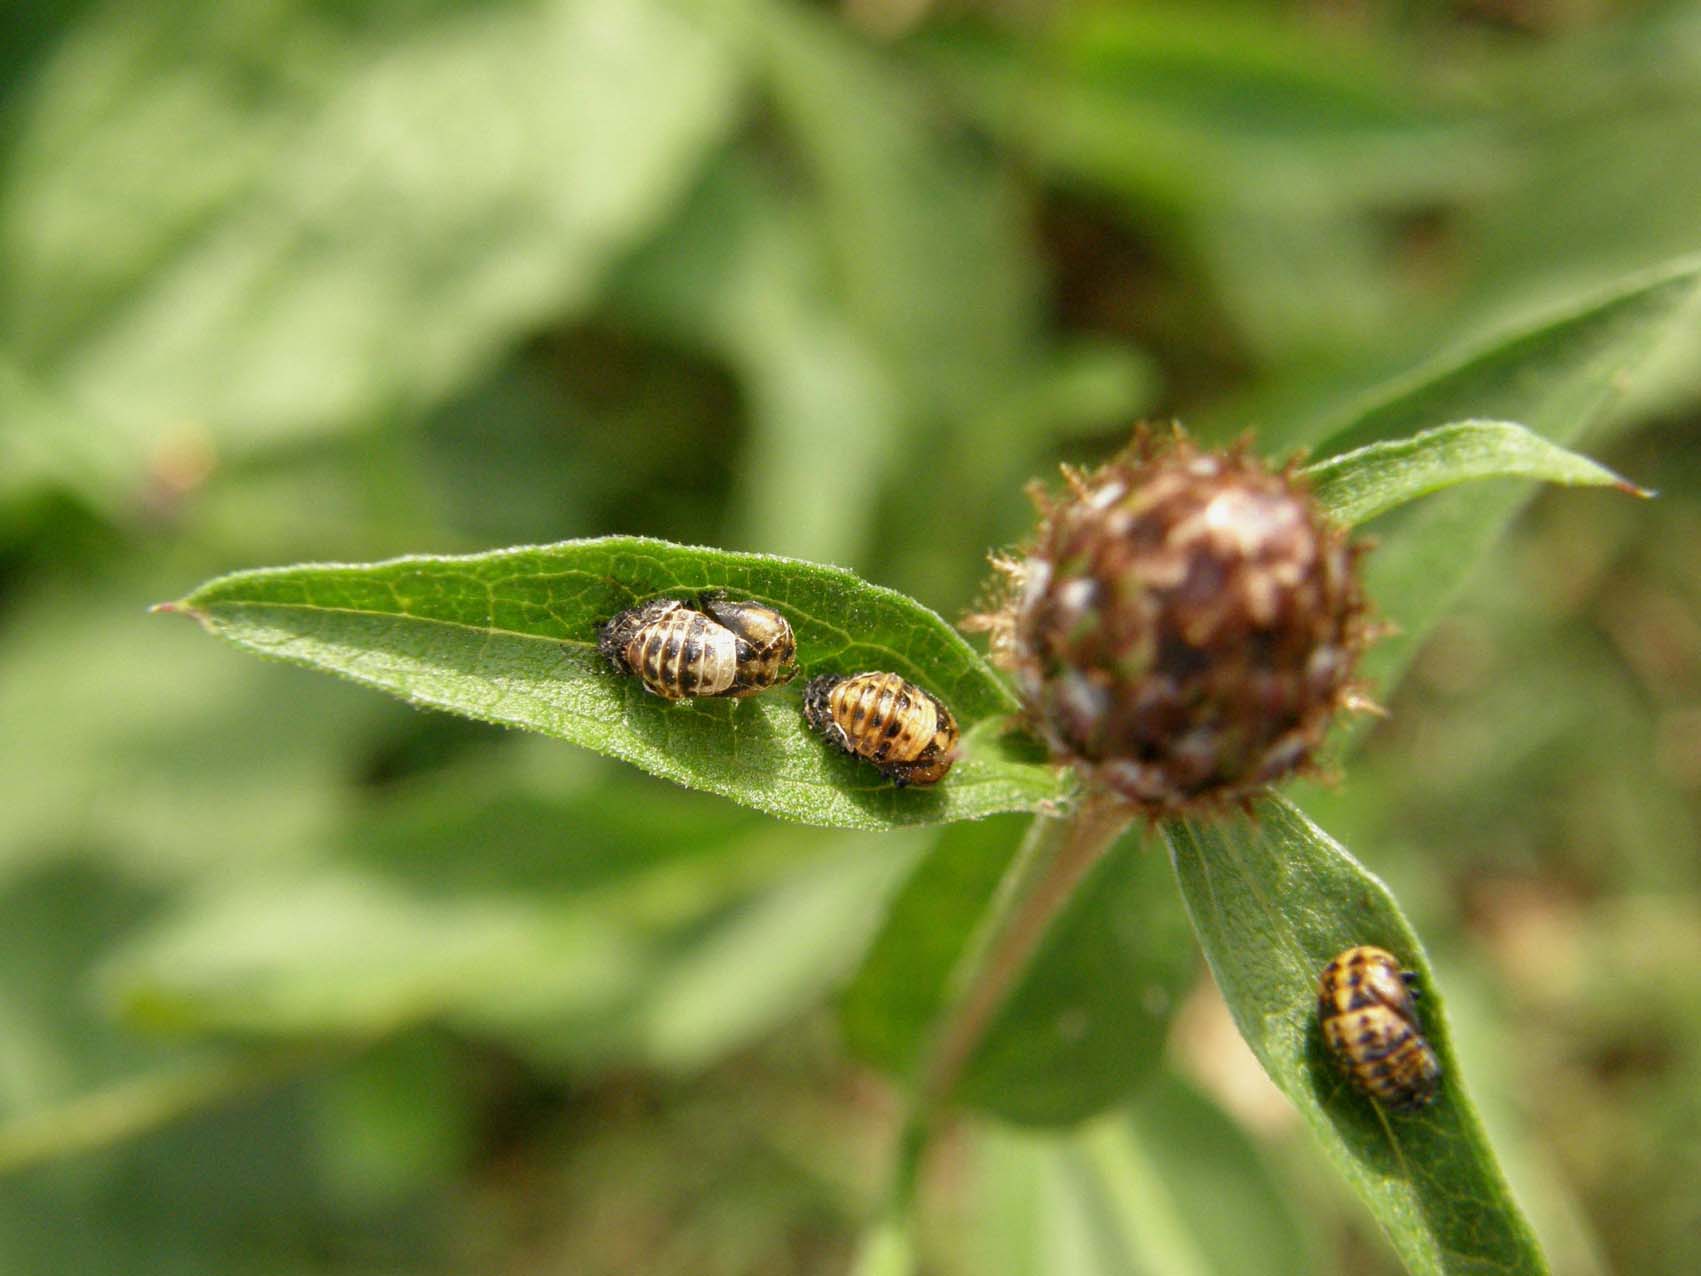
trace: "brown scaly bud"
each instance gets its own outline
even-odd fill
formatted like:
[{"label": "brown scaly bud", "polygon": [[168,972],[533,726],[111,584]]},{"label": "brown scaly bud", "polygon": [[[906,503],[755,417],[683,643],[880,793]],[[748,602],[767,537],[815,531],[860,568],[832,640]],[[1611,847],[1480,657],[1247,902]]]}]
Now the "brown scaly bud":
[{"label": "brown scaly bud", "polygon": [[1142,429],[1126,452],[1092,473],[1064,472],[1071,490],[1063,500],[1040,496],[1042,519],[1025,559],[994,561],[1009,583],[1004,608],[966,623],[991,631],[994,658],[1013,671],[1033,723],[1059,760],[1076,766],[1090,783],[1114,791],[1155,817],[1245,803],[1263,787],[1309,765],[1337,712],[1357,700],[1350,677],[1367,639],[1364,597],[1357,578],[1358,547],[1325,518],[1292,464],[1273,470],[1241,443],[1225,451],[1202,451],[1181,435],[1157,442]]}]

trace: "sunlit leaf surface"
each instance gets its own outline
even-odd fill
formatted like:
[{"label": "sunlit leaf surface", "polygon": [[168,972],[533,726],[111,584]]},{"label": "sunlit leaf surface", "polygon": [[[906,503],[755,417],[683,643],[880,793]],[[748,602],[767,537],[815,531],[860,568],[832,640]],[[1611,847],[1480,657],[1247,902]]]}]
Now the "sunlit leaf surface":
[{"label": "sunlit leaf surface", "polygon": [[[1450,422],[1493,419],[1518,422],[1557,447],[1574,443],[1608,412],[1645,365],[1651,351],[1691,316],[1701,281],[1701,262],[1691,258],[1622,284],[1460,354],[1446,355],[1315,421],[1305,436],[1319,440],[1325,467],[1341,452],[1399,439]],[[1367,590],[1379,611],[1396,629],[1369,650],[1362,667],[1376,693],[1386,698],[1428,631],[1454,601],[1489,547],[1534,493],[1528,485],[1496,484],[1440,493],[1377,525],[1378,548],[1366,561]]]},{"label": "sunlit leaf surface", "polygon": [[1520,426],[1508,422],[1470,421],[1437,427],[1406,439],[1372,445],[1322,461],[1304,471],[1318,500],[1334,518],[1349,526],[1363,523],[1416,498],[1471,480],[1506,477],[1531,479],[1571,486],[1611,486],[1636,495],[1648,494],[1601,465],[1550,442]]},{"label": "sunlit leaf surface", "polygon": [[[615,537],[454,558],[416,557],[367,566],[310,566],[240,573],[211,582],[168,609],[192,614],[211,632],[256,652],[342,675],[419,704],[561,738],[784,818],[828,827],[877,828],[942,822],[1037,807],[1059,795],[1061,780],[1024,739],[1004,731],[1016,704],[999,678],[945,622],[921,605],[842,570],[784,559]],[[788,616],[797,635],[800,674],[791,684],[745,700],[662,701],[611,670],[594,648],[599,626],[622,609],[657,596],[686,597],[715,588],[770,604]],[[803,685],[812,675],[893,670],[945,699],[963,731],[962,757],[938,786],[899,789],[865,764],[830,748],[806,726],[799,709]]]},{"label": "sunlit leaf surface", "polygon": [[[1547,1267],[1499,1169],[1452,1052],[1445,1014],[1446,1000],[1415,934],[1383,884],[1290,804],[1274,798],[1259,805],[1257,823],[1239,817],[1211,823],[1169,821],[1163,828],[1175,873],[1211,969],[1242,1034],[1271,1077],[1298,1109],[1332,1160],[1365,1200],[1412,1271],[1419,1273],[1541,1273]],[[1420,1013],[1426,1035],[1441,1059],[1444,1076],[1439,1100],[1414,1114],[1389,1113],[1350,1087],[1327,1053],[1317,1026],[1316,995],[1319,972],[1334,955],[1359,943],[1384,947],[1420,976]]]}]

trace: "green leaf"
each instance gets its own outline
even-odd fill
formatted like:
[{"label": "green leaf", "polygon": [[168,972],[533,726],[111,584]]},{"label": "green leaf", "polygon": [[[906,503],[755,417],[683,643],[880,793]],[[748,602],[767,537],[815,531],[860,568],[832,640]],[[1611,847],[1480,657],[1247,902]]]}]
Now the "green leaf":
[{"label": "green leaf", "polygon": [[[1605,415],[1660,341],[1689,315],[1701,284],[1701,259],[1689,258],[1648,277],[1642,275],[1566,311],[1405,375],[1347,409],[1325,416],[1310,437],[1320,439],[1325,455],[1392,439],[1447,421],[1497,419],[1521,422],[1556,446],[1569,445]],[[1443,493],[1400,512],[1378,529],[1379,547],[1366,561],[1366,591],[1398,632],[1371,647],[1361,671],[1385,699],[1428,630],[1451,605],[1490,546],[1532,494],[1525,486]]]},{"label": "green leaf", "polygon": [[806,558],[855,561],[865,554],[881,509],[877,488],[912,441],[901,427],[905,401],[870,340],[857,328],[831,280],[825,236],[794,188],[766,167],[733,152],[711,171],[669,233],[626,265],[611,287],[623,315],[672,339],[708,348],[735,369],[748,399],[751,429],[738,465],[737,524],[728,539]]},{"label": "green leaf", "polygon": [[943,829],[929,855],[915,869],[894,900],[856,978],[846,990],[840,1007],[841,1023],[848,1048],[861,1059],[900,1077],[908,1077],[918,1064],[931,1027],[944,1006],[948,982],[1019,846],[1025,821],[1012,816]]},{"label": "green leaf", "polygon": [[[165,430],[196,422],[223,458],[284,437],[348,428],[401,408],[431,404],[487,367],[508,346],[554,318],[589,306],[610,266],[687,190],[705,154],[735,122],[739,73],[717,33],[667,0],[545,0],[464,10],[434,5],[336,11],[295,0],[252,6],[148,0],[99,12],[78,26],[41,71],[9,160],[7,198],[0,209],[0,252],[15,266],[0,283],[0,344],[49,401],[62,398],[95,424],[99,450],[138,483]],[[46,473],[78,471],[88,441],[65,438],[64,457],[39,463]]]},{"label": "green leaf", "polygon": [[266,1089],[337,1059],[334,1053],[326,1048],[309,1046],[245,1052],[173,1066],[168,1070],[140,1074],[87,1092],[50,1108],[0,1123],[0,1178],[44,1163],[129,1141],[189,1116],[215,1108],[253,1091]]},{"label": "green leaf", "polygon": [[[1139,837],[1128,836],[1106,855],[1054,924],[953,1090],[957,1100],[1006,1119],[1036,1125],[1071,1124],[1106,1109],[1141,1082],[1161,1060],[1168,1018],[1195,969],[1185,916],[1167,884],[1164,864]],[[978,922],[988,909],[1020,837],[1012,820],[949,829],[900,893],[840,1009],[847,1044],[858,1056],[901,1077],[910,1077],[922,1062],[966,954],[974,951]]]},{"label": "green leaf", "polygon": [[1701,278],[1701,258],[1691,256],[1621,280],[1618,284],[1434,358],[1314,418],[1305,436],[1318,441],[1318,452],[1330,455],[1432,426],[1437,421],[1492,419],[1520,421],[1549,440],[1565,444],[1580,436],[1615,396],[1622,394],[1643,360],[1693,299]]},{"label": "green leaf", "polygon": [[[688,547],[640,538],[611,537],[458,557],[412,557],[364,566],[306,566],[244,572],[214,580],[166,609],[192,614],[211,632],[252,651],[341,675],[422,705],[553,736],[617,757],[686,786],[713,792],[776,816],[825,827],[872,829],[945,822],[1038,807],[1059,795],[1063,782],[1030,742],[1004,732],[1015,700],[985,662],[938,616],[912,600],[839,569],[769,556]],[[598,627],[619,611],[656,596],[686,597],[716,587],[773,605],[789,617],[797,636],[800,674],[790,685],[744,700],[663,701],[610,670],[595,648]],[[800,709],[803,684],[815,674],[892,670],[936,693],[953,709],[963,733],[962,757],[943,782],[930,788],[896,788],[865,764],[829,747],[805,725]]]},{"label": "green leaf", "polygon": [[0,881],[78,846],[94,850],[132,880],[159,883],[194,879],[229,863],[237,829],[247,864],[297,859],[323,844],[349,799],[350,777],[382,734],[381,724],[411,717],[394,705],[329,682],[306,686],[293,670],[237,659],[207,660],[208,652],[144,614],[146,605],[171,584],[160,572],[107,570],[99,595],[64,578],[45,590],[11,594],[12,622],[0,635],[0,855]]},{"label": "green leaf", "polygon": [[580,758],[602,773],[564,796],[559,778],[513,784],[510,769],[472,763],[433,773],[378,805],[323,850],[328,863],[244,864],[236,878],[199,892],[103,963],[106,1000],[134,1026],[183,1033],[230,1033],[271,1038],[369,1038],[425,1018],[498,1040],[543,1067],[645,1064],[678,1072],[696,1069],[816,1004],[865,946],[883,904],[926,842],[918,831],[799,838],[795,829],[701,794],[668,788],[610,763]]},{"label": "green leaf", "polygon": [[1092,1123],[1068,1135],[1037,1136],[990,1127],[980,1133],[975,1146],[976,1212],[964,1268],[993,1276],[1024,1276],[1036,1272],[1067,1272],[1075,1276],[1295,1276],[1319,1270],[1300,1233],[1285,1195],[1242,1128],[1175,1078],[1159,1075],[1143,1088],[1126,1111]]},{"label": "green leaf", "polygon": [[1651,494],[1593,461],[1550,442],[1518,424],[1493,421],[1463,421],[1427,430],[1406,439],[1369,445],[1307,467],[1305,472],[1321,505],[1343,525],[1356,526],[1422,496],[1471,480],[1500,477],[1519,477],[1572,486],[1613,486],[1624,492],[1645,497]]},{"label": "green leaf", "polygon": [[1002,39],[955,30],[931,46],[943,71],[989,128],[1070,186],[1085,184],[1121,198],[1110,205],[1191,265],[1189,284],[1212,283],[1245,336],[1270,354],[1361,347],[1363,335],[1396,320],[1417,290],[1390,286],[1385,235],[1372,219],[1378,206],[1453,198],[1491,172],[1481,138],[1415,103],[1415,78],[1370,42],[1300,36],[1287,23],[1251,10],[1144,5],[1063,7],[1046,27]]},{"label": "green leaf", "polygon": [[918,1261],[910,1224],[904,1217],[883,1217],[864,1230],[850,1270],[850,1276],[909,1276],[917,1269]]},{"label": "green leaf", "polygon": [[777,125],[792,135],[813,178],[840,288],[852,312],[925,416],[951,421],[982,418],[989,406],[1026,380],[1040,342],[1035,323],[1041,287],[1015,186],[998,159],[941,125],[937,105],[915,80],[823,15],[794,5],[764,0],[755,7],[761,70],[772,96]]},{"label": "green leaf", "polygon": [[[366,1038],[429,1020],[501,1042],[543,1068],[640,1064],[679,1073],[699,1069],[813,1006],[860,951],[882,904],[919,849],[913,835],[839,835],[800,857],[794,832],[736,811],[736,825],[709,821],[700,841],[672,832],[671,812],[645,837],[636,820],[606,819],[607,804],[658,805],[631,789],[606,784],[574,802],[505,801],[447,813],[443,831],[426,828],[427,807],[389,833],[376,823],[356,833],[389,844],[385,858],[407,854],[403,833],[413,831],[424,861],[259,876],[199,898],[108,961],[103,982],[110,1002],[133,1026],[182,1034],[235,1033],[257,1038]],[[449,867],[455,861],[481,861],[476,873]]]},{"label": "green leaf", "polygon": [[[1372,1211],[1413,1273],[1540,1273],[1548,1270],[1531,1231],[1513,1200],[1465,1086],[1450,1040],[1443,993],[1413,932],[1383,884],[1289,803],[1273,797],[1259,805],[1257,823],[1235,818],[1209,824],[1173,821],[1162,826],[1175,874],[1214,975],[1244,1038],[1271,1077],[1299,1110],[1325,1150]],[[1334,954],[1357,943],[1384,946],[1421,977],[1423,1026],[1443,1065],[1442,1093],[1433,1105],[1414,1114],[1391,1114],[1347,1085],[1324,1048],[1316,1023],[1316,986],[1320,970]]]},{"label": "green leaf", "polygon": [[[1182,1225],[1212,1271],[1228,1276],[1257,1271],[1262,1276],[1303,1276],[1323,1269],[1298,1223],[1293,1191],[1268,1168],[1248,1129],[1168,1071],[1140,1090],[1127,1110],[1123,1139],[1142,1154],[1176,1206]],[[1160,1264],[1153,1270],[1167,1272],[1173,1269]]]}]

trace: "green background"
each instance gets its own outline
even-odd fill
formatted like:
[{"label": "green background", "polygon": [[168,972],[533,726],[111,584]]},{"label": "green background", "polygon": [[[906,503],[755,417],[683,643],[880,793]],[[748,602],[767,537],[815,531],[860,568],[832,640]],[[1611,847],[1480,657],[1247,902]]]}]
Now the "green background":
[{"label": "green background", "polygon": [[[0,24],[0,1162],[0,1266],[19,1273],[829,1272],[844,1269],[882,1193],[899,1104],[878,1073],[884,1026],[835,1003],[907,873],[974,898],[1020,821],[882,835],[800,830],[555,742],[427,713],[304,671],[259,662],[144,609],[231,568],[633,534],[836,562],[954,618],[977,602],[987,550],[1024,534],[1026,480],[1108,455],[1140,416],[1285,451],[1308,441],[1365,387],[1701,248],[1701,6],[1576,0],[1202,5],[641,0],[25,4]],[[1556,1272],[1691,1272],[1701,1231],[1701,433],[1701,315],[1641,367],[1583,447],[1662,496],[1650,505],[1595,491],[1545,493],[1480,567],[1337,784],[1295,796],[1392,886],[1446,986],[1456,1052]],[[1086,937],[1127,917],[1174,930],[1180,994],[1129,1049],[1168,1062],[1116,1115],[1069,1138],[966,1122],[930,1164],[918,1239],[930,1273],[1395,1272],[1396,1260],[1233,1034],[1151,853],[1128,847],[1127,906],[1073,922]]]}]

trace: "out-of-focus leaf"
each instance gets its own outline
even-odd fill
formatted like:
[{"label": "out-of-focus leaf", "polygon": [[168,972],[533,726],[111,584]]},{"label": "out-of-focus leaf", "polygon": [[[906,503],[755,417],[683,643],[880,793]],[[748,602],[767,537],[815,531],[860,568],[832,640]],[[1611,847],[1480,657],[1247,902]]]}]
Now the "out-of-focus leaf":
[{"label": "out-of-focus leaf", "polygon": [[1701,11],[1688,4],[1666,4],[1624,13],[1621,21],[1573,31],[1563,40],[1535,41],[1508,57],[1485,59],[1474,70],[1505,109],[1502,125],[1516,140],[1518,181],[1467,214],[1473,223],[1473,304],[1494,307],[1545,300],[1549,304],[1696,250],[1699,238],[1690,211],[1701,199],[1701,166],[1688,142],[1701,124]]},{"label": "out-of-focus leaf", "polygon": [[1126,1114],[1128,1142],[1142,1151],[1175,1204],[1191,1241],[1205,1257],[1209,1270],[1225,1276],[1254,1271],[1270,1276],[1300,1276],[1323,1268],[1296,1219],[1294,1202],[1243,1127],[1171,1073],[1163,1073],[1136,1094]]},{"label": "out-of-focus leaf", "polygon": [[136,483],[137,475],[112,448],[104,446],[98,428],[0,349],[0,418],[6,425],[0,432],[0,504],[8,503],[39,487],[53,487],[72,493],[97,510],[117,508]]},{"label": "out-of-focus leaf", "polygon": [[1133,1129],[1117,1118],[1109,1118],[1082,1132],[1059,1150],[1058,1172],[1061,1190],[1056,1215],[1091,1273],[1174,1273],[1178,1276],[1207,1276],[1211,1269],[1195,1233],[1196,1227],[1182,1218],[1178,1204]]},{"label": "out-of-focus leaf", "polygon": [[[997,154],[958,125],[916,79],[817,13],[793,4],[759,0],[746,44],[757,58],[753,71],[771,93],[775,119],[809,180],[800,193],[795,174],[781,190],[786,208],[810,214],[810,255],[819,257],[821,307],[800,316],[795,337],[777,346],[787,365],[753,382],[759,395],[784,386],[794,401],[813,377],[815,401],[798,405],[762,441],[773,453],[750,457],[754,474],[780,480],[779,465],[791,459],[790,486],[769,485],[762,516],[783,539],[782,511],[838,483],[842,456],[846,492],[822,492],[819,509],[797,518],[804,529],[833,514],[883,549],[893,540],[908,542],[895,563],[906,586],[927,596],[967,598],[984,548],[1012,535],[987,492],[1016,491],[1042,464],[1043,449],[1081,405],[1068,399],[1072,355],[1044,326],[1044,299],[1021,187]],[[1133,356],[1098,359],[1100,406],[1110,419],[1128,419],[1143,406],[1150,385]],[[852,412],[878,419],[879,432],[845,440],[830,430]],[[882,478],[893,500],[855,503],[874,478]],[[917,456],[950,456],[951,463],[920,473]],[[813,350],[795,349],[796,341],[814,337]]]},{"label": "out-of-focus leaf", "polygon": [[[1058,345],[1044,329],[1039,287],[1015,186],[994,154],[965,138],[910,78],[819,15],[762,0],[726,6],[751,23],[738,42],[773,93],[776,120],[812,181],[735,151],[718,164],[678,220],[610,284],[620,314],[716,352],[730,364],[747,394],[752,426],[736,467],[743,489],[729,543],[856,564],[901,542],[894,564],[911,590],[930,596],[967,597],[984,547],[1014,534],[988,491],[1014,491],[1042,465],[1042,451],[1059,429],[1130,418],[1150,399],[1152,373],[1124,343]],[[935,452],[953,457],[922,480],[913,459]]]},{"label": "out-of-focus leaf", "polygon": [[462,1091],[467,1050],[445,1034],[418,1031],[371,1044],[322,1077],[314,1092],[314,1123],[321,1171],[336,1199],[376,1211],[401,1205],[451,1181],[474,1154],[477,1145],[476,1108]]},{"label": "out-of-focus leaf", "polygon": [[1060,17],[1037,37],[1026,31],[998,42],[955,31],[932,50],[939,65],[961,89],[970,110],[1053,171],[1116,193],[1131,204],[1143,234],[1158,233],[1212,275],[1246,335],[1271,354],[1358,344],[1408,303],[1388,268],[1386,239],[1369,215],[1392,201],[1433,199],[1479,185],[1488,171],[1480,138],[1420,106],[1398,65],[1365,41],[1332,48],[1262,16],[1183,6],[1096,7],[1059,10]]},{"label": "out-of-focus leaf", "polygon": [[681,1072],[701,1066],[807,1008],[859,953],[883,903],[918,848],[911,834],[825,843],[801,857],[795,834],[693,794],[644,795],[635,777],[601,785],[572,800],[529,799],[511,792],[483,801],[413,794],[350,831],[339,866],[292,874],[260,873],[198,899],[114,958],[105,975],[109,996],[132,1023],[179,1032],[223,1031],[263,1037],[365,1037],[428,1019],[499,1038],[544,1066],[640,1062]]},{"label": "out-of-focus leaf", "polygon": [[898,836],[874,847],[864,839],[805,871],[792,874],[702,934],[678,945],[644,989],[631,1031],[639,1058],[682,1072],[704,1066],[784,1020],[803,1013],[816,1002],[828,982],[845,976],[864,947],[894,888],[920,849],[913,837]]},{"label": "out-of-focus leaf", "polygon": [[[1020,737],[1005,734],[1005,720],[1016,708],[1010,692],[978,655],[940,618],[914,601],[837,569],[786,559],[615,537],[459,557],[415,557],[367,566],[309,566],[245,572],[212,581],[170,608],[194,616],[212,633],[261,654],[340,674],[419,704],[554,736],[621,758],[659,775],[789,819],[828,827],[884,828],[941,822],[1038,807],[1057,796],[1062,779]],[[787,687],[742,701],[716,700],[670,703],[646,693],[636,679],[615,675],[596,651],[597,628],[619,611],[656,596],[688,597],[718,587],[774,606],[791,619],[802,675]],[[893,670],[943,697],[963,730],[962,756],[943,782],[930,788],[896,788],[858,760],[830,748],[806,726],[799,709],[803,682],[814,674]]]},{"label": "out-of-focus leaf", "polygon": [[858,1251],[850,1271],[850,1276],[910,1276],[917,1268],[917,1256],[908,1223],[902,1219],[882,1218],[867,1228],[860,1239]]},{"label": "out-of-focus leaf", "polygon": [[861,969],[845,993],[839,1011],[848,1048],[859,1057],[899,1077],[909,1077],[919,1063],[930,1030],[945,1004],[949,982],[1022,839],[1022,819],[1002,818],[947,828],[895,897]]},{"label": "out-of-focus leaf", "polygon": [[[218,1270],[173,1253],[177,1266],[160,1266],[161,1252],[175,1246],[150,1241],[177,1213],[150,1213],[164,1196],[210,1203],[244,1175],[209,1175],[188,1168],[180,1141],[174,1173],[136,1173],[130,1182],[114,1167],[139,1163],[148,1153],[111,1147],[146,1137],[183,1140],[182,1131],[161,1129],[307,1070],[326,1057],[316,1046],[236,1053],[178,1046],[129,1034],[102,1013],[92,985],[108,954],[154,924],[166,903],[163,893],[96,862],[65,860],[7,880],[0,888],[0,1220],[0,1259],[9,1271],[103,1270],[124,1273]],[[276,1144],[278,1197],[259,1208],[298,1209],[286,1168],[288,1145]],[[218,1240],[200,1243],[175,1236],[176,1247],[217,1249]],[[48,1164],[66,1156],[79,1158],[73,1170]],[[135,1234],[138,1217],[148,1218],[147,1241]],[[251,1128],[245,1146],[251,1154],[256,1146]]]},{"label": "out-of-focus leaf", "polygon": [[1594,461],[1549,442],[1521,426],[1507,422],[1464,421],[1430,429],[1403,440],[1372,444],[1315,464],[1304,471],[1320,504],[1340,523],[1353,527],[1418,498],[1464,482],[1493,477],[1517,477],[1571,486],[1611,486],[1635,495],[1649,494]]},{"label": "out-of-focus leaf", "polygon": [[668,234],[628,264],[610,287],[622,311],[677,338],[711,349],[732,364],[748,395],[753,427],[742,456],[735,542],[816,560],[858,561],[865,553],[879,509],[878,484],[894,468],[906,437],[901,427],[904,403],[891,371],[849,313],[832,282],[823,235],[795,195],[763,168],[729,159],[718,165]]},{"label": "out-of-focus leaf", "polygon": [[[1301,1113],[1329,1156],[1372,1211],[1413,1273],[1542,1273],[1547,1265],[1500,1172],[1452,1051],[1442,990],[1437,987],[1418,941],[1383,884],[1292,806],[1273,797],[1260,804],[1256,824],[1240,818],[1208,824],[1171,821],[1162,826],[1174,870],[1208,961],[1241,1033],[1265,1069]],[[1438,1101],[1414,1114],[1390,1114],[1349,1086],[1324,1047],[1316,1022],[1316,989],[1320,970],[1336,953],[1360,943],[1384,946],[1421,977],[1423,1030],[1441,1060],[1444,1077]]]},{"label": "out-of-focus leaf", "polygon": [[104,580],[101,595],[71,595],[64,580],[42,595],[13,596],[11,623],[0,636],[0,808],[0,878],[77,849],[104,857],[136,881],[179,881],[238,859],[250,865],[298,858],[323,842],[351,788],[350,776],[380,722],[396,711],[332,685],[308,686],[287,671],[187,650],[144,611],[161,586],[152,572]]},{"label": "out-of-focus leaf", "polygon": [[971,1269],[992,1276],[1029,1276],[1033,1273],[1067,1272],[1075,1276],[1232,1276],[1253,1271],[1270,1276],[1299,1276],[1317,1269],[1277,1184],[1243,1131],[1180,1082],[1159,1076],[1143,1087],[1127,1112],[1105,1117],[1068,1136],[1016,1134],[991,1127],[977,1136],[975,1213],[965,1256]]},{"label": "out-of-focus leaf", "polygon": [[1701,259],[1689,257],[1633,277],[1519,325],[1478,340],[1463,349],[1453,349],[1310,417],[1297,436],[1327,456],[1429,427],[1438,421],[1485,419],[1516,421],[1560,445],[1580,437],[1608,402],[1633,378],[1639,365],[1694,296],[1701,279]]},{"label": "out-of-focus leaf", "polygon": [[514,1025],[588,1013],[632,992],[654,970],[652,933],[692,927],[783,872],[785,860],[754,848],[731,863],[726,852],[752,825],[748,813],[669,791],[646,798],[606,782],[577,797],[536,798],[504,788],[470,801],[461,785],[404,792],[346,831],[335,866],[293,873],[258,870],[206,895],[128,949],[106,974],[114,1002],[134,1021],[179,1030],[227,1029],[255,1035],[369,1034],[426,1016],[478,1012]]},{"label": "out-of-focus leaf", "polygon": [[[1160,1060],[1168,1017],[1195,965],[1185,918],[1165,882],[1162,863],[1138,838],[1128,837],[1097,867],[1056,922],[989,1029],[953,1093],[958,1100],[1011,1120],[1034,1124],[1067,1124],[1102,1111],[1136,1086]],[[891,907],[875,945],[841,1005],[841,1020],[849,1047],[869,1062],[907,1078],[922,1064],[963,962],[1018,840],[1010,821],[949,829]]]},{"label": "out-of-focus leaf", "polygon": [[1527,1058],[1528,1037],[1515,1015],[1509,1014],[1504,991],[1490,991],[1481,971],[1450,962],[1446,969],[1449,987],[1449,1016],[1456,1055],[1466,1064],[1473,1079],[1473,1096],[1507,1177],[1547,1255],[1553,1270],[1571,1276],[1606,1276],[1611,1270],[1586,1209],[1542,1141],[1543,1122],[1526,1117],[1530,1100],[1520,1060]]},{"label": "out-of-focus leaf", "polygon": [[0,225],[5,258],[20,265],[0,290],[0,338],[28,373],[101,427],[103,445],[139,472],[161,427],[203,421],[220,449],[361,422],[378,412],[430,403],[484,366],[516,336],[589,302],[612,258],[657,221],[693,176],[704,148],[724,134],[736,103],[737,73],[714,35],[664,0],[536,0],[464,9],[429,7],[402,26],[316,5],[119,4],[71,40],[40,79],[22,129]]},{"label": "out-of-focus leaf", "polygon": [[329,1051],[314,1048],[291,1048],[243,1053],[172,1066],[167,1070],[142,1074],[82,1094],[63,1103],[0,1122],[0,1178],[49,1162],[132,1140],[185,1117],[217,1107],[251,1091],[267,1088],[330,1059]]},{"label": "out-of-focus leaf", "polygon": [[[1533,42],[1520,56],[1488,60],[1478,70],[1511,117],[1507,131],[1518,139],[1518,179],[1501,197],[1469,210],[1473,271],[1465,304],[1473,310],[1499,315],[1557,303],[1701,248],[1692,208],[1701,205],[1701,165],[1690,142],[1701,130],[1701,10],[1690,4],[1664,4],[1627,12],[1620,21],[1571,33],[1565,40]],[[1701,302],[1700,296],[1687,321],[1674,324],[1667,350],[1642,371],[1610,414],[1610,420],[1645,421],[1685,411],[1701,391]]]},{"label": "out-of-focus leaf", "polygon": [[1039,289],[1036,267],[1024,244],[1014,188],[987,152],[946,131],[915,84],[815,13],[787,3],[761,3],[756,43],[780,121],[794,135],[817,181],[838,282],[855,315],[924,415],[949,421],[980,418],[1000,395],[1027,380],[1038,345],[1035,302]]},{"label": "out-of-focus leaf", "polygon": [[127,1036],[99,1015],[88,995],[90,976],[110,946],[124,941],[152,919],[161,904],[161,895],[99,865],[69,861],[40,866],[0,886],[0,1117],[9,1122],[33,1118],[121,1080],[180,1063],[174,1053]]}]

